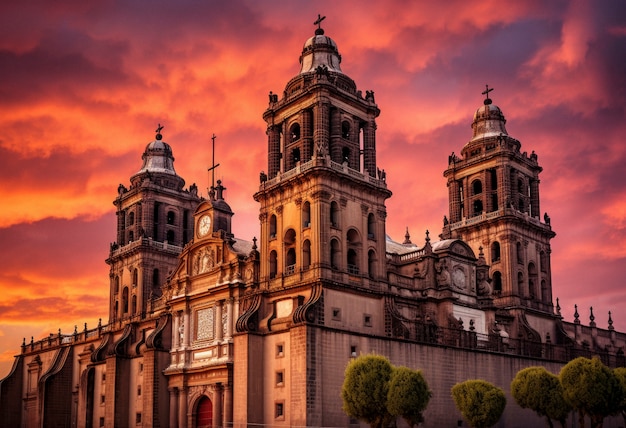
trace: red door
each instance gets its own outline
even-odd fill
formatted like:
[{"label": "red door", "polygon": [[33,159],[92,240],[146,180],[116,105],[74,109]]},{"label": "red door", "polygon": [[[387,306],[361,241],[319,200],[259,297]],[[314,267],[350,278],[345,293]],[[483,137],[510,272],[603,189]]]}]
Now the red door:
[{"label": "red door", "polygon": [[196,413],[196,428],[212,428],[213,423],[212,404],[211,400],[207,397],[203,397],[200,401],[197,408]]}]

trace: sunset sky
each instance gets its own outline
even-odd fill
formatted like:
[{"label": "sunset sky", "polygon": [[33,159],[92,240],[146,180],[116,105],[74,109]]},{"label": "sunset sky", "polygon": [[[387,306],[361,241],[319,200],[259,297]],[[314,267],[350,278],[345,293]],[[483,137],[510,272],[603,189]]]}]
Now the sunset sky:
[{"label": "sunset sky", "polygon": [[298,60],[304,41],[313,35],[317,13],[327,16],[322,26],[336,42],[342,57],[342,71],[354,79],[360,91],[374,90],[381,114],[377,121],[378,162],[394,195],[388,200],[387,234],[401,242],[408,226],[413,242],[422,245],[426,228],[436,238],[448,213],[446,184],[442,174],[451,151],[458,153],[470,138],[473,113],[482,103],[485,85],[496,88],[490,95],[506,116],[508,133],[522,142],[522,151],[536,151],[542,167],[540,190],[542,212],[548,212],[557,235],[552,242],[553,295],[559,298],[565,320],[573,321],[574,304],[578,304],[582,324],[588,325],[591,305],[599,327],[606,328],[610,309],[616,328],[626,332],[626,2],[617,0],[537,1],[314,1],[164,1],[32,1],[5,1],[0,4],[0,322],[0,378],[7,374],[24,338],[38,340],[60,328],[64,334],[108,320],[108,266],[104,263],[115,234],[114,200],[120,182],[128,187],[130,176],[139,170],[144,147],[154,139],[156,125],[162,123],[164,140],[173,147],[177,174],[206,193],[211,155],[211,134],[216,133],[216,177],[224,180],[226,199],[234,211],[233,230],[237,237],[250,240],[259,234],[258,206],[251,196],[258,188],[260,170],[267,170],[267,140],[262,113],[267,108],[269,90],[281,95],[288,80],[300,71]]}]

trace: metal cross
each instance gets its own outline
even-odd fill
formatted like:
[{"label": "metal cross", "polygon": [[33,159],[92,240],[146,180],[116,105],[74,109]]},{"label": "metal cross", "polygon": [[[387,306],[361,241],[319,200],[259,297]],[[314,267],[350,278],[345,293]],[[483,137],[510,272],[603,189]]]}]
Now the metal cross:
[{"label": "metal cross", "polygon": [[323,16],[323,17],[319,14],[318,13],[318,18],[314,23],[314,25],[318,25],[318,29],[321,29],[321,22],[327,17]]},{"label": "metal cross", "polygon": [[489,97],[489,92],[493,91],[494,89],[492,88],[490,89],[487,84],[486,86],[486,90],[481,93],[486,96],[486,99],[490,98]]},{"label": "metal cross", "polygon": [[212,192],[215,188],[215,178],[214,174],[215,170],[220,164],[215,164],[215,142],[216,136],[214,133],[211,138],[212,140],[212,166],[207,170],[212,173],[211,190]]},{"label": "metal cross", "polygon": [[157,130],[156,128],[156,133],[160,133],[160,131],[165,127],[163,126],[159,123],[158,126]]}]

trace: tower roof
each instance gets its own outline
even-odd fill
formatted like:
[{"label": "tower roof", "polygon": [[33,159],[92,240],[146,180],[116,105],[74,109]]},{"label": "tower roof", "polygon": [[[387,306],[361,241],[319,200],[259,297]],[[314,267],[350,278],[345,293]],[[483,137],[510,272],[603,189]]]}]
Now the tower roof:
[{"label": "tower roof", "polygon": [[482,93],[486,96],[482,106],[477,109],[474,115],[473,121],[471,126],[473,131],[472,141],[479,139],[484,139],[490,137],[496,137],[502,135],[508,135],[505,126],[506,120],[502,112],[498,106],[494,105],[489,97],[489,92],[493,91],[487,85],[487,89]]},{"label": "tower roof", "polygon": [[162,173],[177,176],[173,164],[174,160],[173,153],[170,145],[163,141],[162,140],[162,136],[160,132],[163,128],[161,125],[158,126],[156,136],[154,141],[148,143],[142,156],[143,163],[141,168],[134,176],[147,172],[154,173]]},{"label": "tower roof", "polygon": [[315,35],[309,38],[304,44],[302,53],[300,57],[300,61],[301,67],[300,74],[314,72],[320,66],[324,66],[330,71],[342,73],[340,66],[341,58],[336,44],[334,40],[324,34],[324,30],[321,27],[321,21],[326,17],[319,17],[315,24],[319,26],[315,31]]}]

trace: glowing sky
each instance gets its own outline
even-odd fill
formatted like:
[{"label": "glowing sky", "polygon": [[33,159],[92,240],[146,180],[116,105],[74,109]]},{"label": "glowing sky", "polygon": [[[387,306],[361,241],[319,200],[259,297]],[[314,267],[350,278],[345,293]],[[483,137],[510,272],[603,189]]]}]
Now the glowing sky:
[{"label": "glowing sky", "polygon": [[114,200],[118,183],[129,184],[129,177],[141,167],[141,155],[159,123],[164,124],[163,139],[173,147],[176,171],[190,184],[196,182],[205,196],[211,159],[210,135],[216,133],[217,177],[224,180],[226,198],[236,214],[232,226],[237,237],[250,240],[259,234],[258,207],[251,195],[257,190],[259,171],[267,169],[265,124],[261,115],[267,107],[269,90],[281,95],[287,81],[299,71],[298,57],[319,12],[327,17],[322,26],[338,44],[344,72],[355,80],[360,91],[374,90],[381,114],[377,122],[378,161],[394,194],[388,202],[387,233],[402,241],[407,225],[414,243],[422,244],[425,229],[438,236],[447,207],[447,189],[442,173],[452,150],[458,153],[471,136],[472,113],[482,104],[484,85],[496,88],[490,95],[506,116],[508,133],[522,142],[522,151],[535,151],[544,170],[540,177],[541,210],[549,213],[557,236],[552,242],[553,295],[559,297],[565,319],[572,321],[573,306],[578,303],[582,324],[587,324],[591,305],[599,327],[606,327],[609,309],[618,328],[626,331],[626,54],[626,2],[616,0],[538,1],[314,1],[54,1],[1,2],[0,7],[0,342],[0,377],[6,375],[24,337],[40,339],[52,332],[72,333],[74,325],[95,327],[99,316],[108,321],[108,267],[104,262],[115,235]]}]

